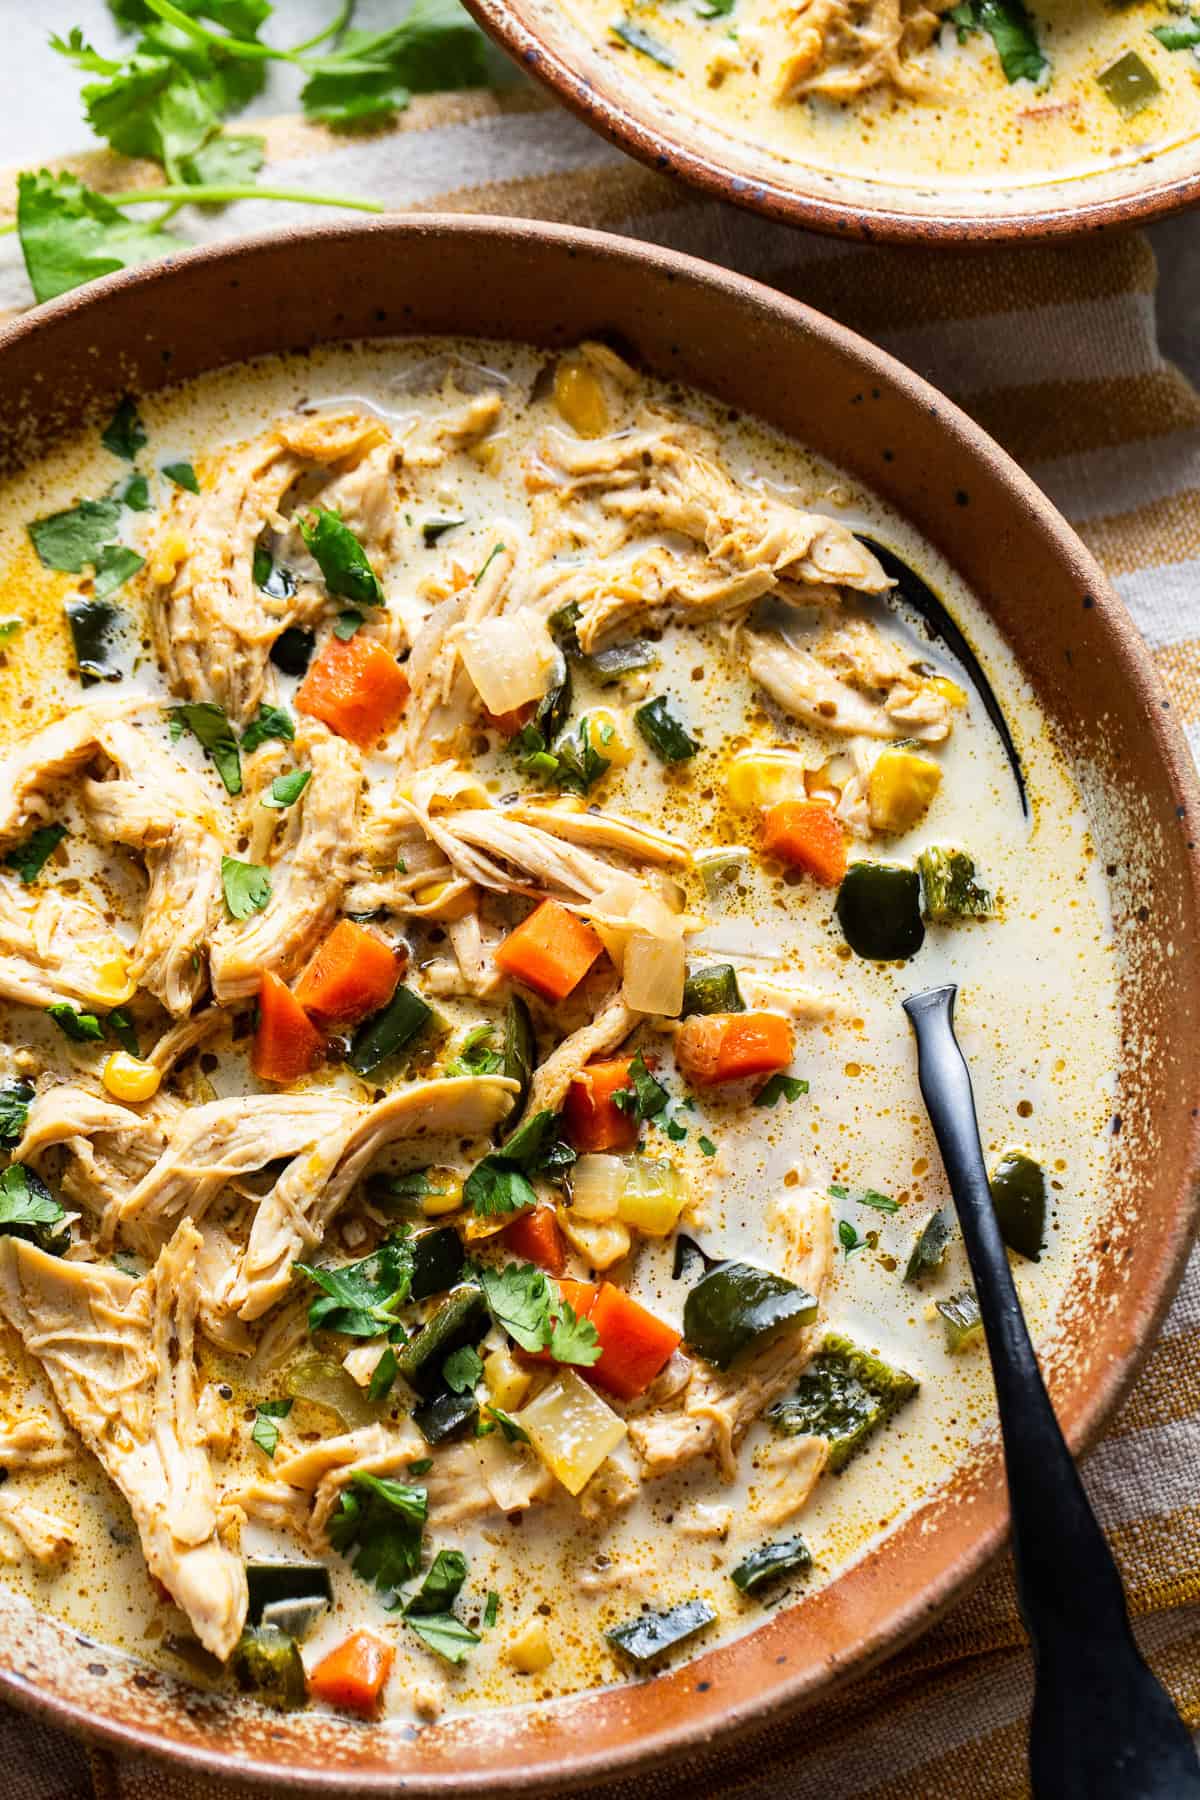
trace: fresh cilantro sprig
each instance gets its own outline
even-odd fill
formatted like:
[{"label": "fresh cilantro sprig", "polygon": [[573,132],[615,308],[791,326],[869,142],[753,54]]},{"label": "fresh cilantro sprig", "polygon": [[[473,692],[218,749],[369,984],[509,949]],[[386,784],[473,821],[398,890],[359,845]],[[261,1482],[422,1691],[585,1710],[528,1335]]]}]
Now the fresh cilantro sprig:
[{"label": "fresh cilantro sprig", "polygon": [[494,1074],[502,1071],[504,1064],[504,1055],[493,1047],[495,1028],[493,1024],[486,1023],[471,1030],[464,1039],[454,1059],[447,1064],[445,1072],[447,1076],[476,1077]]},{"label": "fresh cilantro sprig", "polygon": [[29,1106],[34,1097],[35,1091],[31,1083],[20,1080],[11,1080],[0,1084],[0,1146],[11,1148],[17,1144],[24,1132],[28,1117]]},{"label": "fresh cilantro sprig", "polygon": [[512,1262],[501,1269],[481,1267],[474,1272],[493,1318],[523,1350],[534,1352],[548,1349],[556,1361],[590,1367],[600,1358],[601,1348],[596,1329],[589,1319],[579,1317],[536,1264]]},{"label": "fresh cilantro sprig", "polygon": [[471,1172],[463,1187],[464,1202],[480,1217],[495,1216],[533,1206],[536,1202],[536,1193],[530,1177],[536,1173],[556,1174],[575,1160],[575,1153],[558,1139],[558,1117],[553,1111],[542,1111],[525,1119],[497,1150],[484,1157]]},{"label": "fresh cilantro sprig", "polygon": [[339,1267],[315,1266],[298,1262],[294,1267],[322,1290],[322,1296],[312,1301],[308,1316],[309,1330],[335,1330],[351,1337],[371,1338],[398,1330],[397,1312],[407,1299],[411,1288],[413,1257],[411,1240],[405,1231],[387,1238],[367,1257]]},{"label": "fresh cilantro sprig", "polygon": [[781,1097],[792,1103],[809,1092],[809,1084],[807,1080],[790,1076],[778,1071],[770,1077],[755,1096],[753,1104],[759,1107],[774,1107]]},{"label": "fresh cilantro sprig", "polygon": [[273,1460],[280,1435],[279,1421],[287,1417],[291,1411],[294,1401],[290,1398],[259,1402],[257,1406],[251,1436],[252,1441],[268,1458]]},{"label": "fresh cilantro sprig", "polygon": [[851,1199],[856,1203],[886,1214],[894,1214],[900,1210],[900,1203],[891,1197],[871,1188],[854,1195],[849,1187],[842,1184],[830,1184],[828,1191],[832,1197],[841,1200]]},{"label": "fresh cilantro sprig", "polygon": [[384,604],[385,598],[382,586],[370,563],[363,545],[338,511],[318,506],[299,522],[305,544],[317,563],[330,594],[349,600],[360,606],[378,606]]},{"label": "fresh cilantro sprig", "polygon": [[427,1490],[357,1470],[350,1478],[328,1527],[331,1545],[351,1561],[356,1574],[382,1592],[393,1591],[417,1574],[420,1564],[423,1531],[428,1512]]},{"label": "fresh cilantro sprig", "polygon": [[630,1063],[629,1072],[629,1086],[613,1091],[612,1100],[618,1109],[640,1122],[657,1117],[669,1104],[668,1090],[651,1074],[645,1062],[642,1052],[638,1051]]},{"label": "fresh cilantro sprig", "polygon": [[264,866],[241,861],[223,854],[221,862],[221,880],[226,907],[230,917],[236,920],[243,920],[266,908],[271,898],[272,886],[269,870]]},{"label": "fresh cilantro sprig", "polygon": [[0,1234],[23,1238],[48,1254],[61,1255],[69,1246],[70,1238],[64,1209],[33,1170],[20,1163],[11,1163],[0,1175]]}]

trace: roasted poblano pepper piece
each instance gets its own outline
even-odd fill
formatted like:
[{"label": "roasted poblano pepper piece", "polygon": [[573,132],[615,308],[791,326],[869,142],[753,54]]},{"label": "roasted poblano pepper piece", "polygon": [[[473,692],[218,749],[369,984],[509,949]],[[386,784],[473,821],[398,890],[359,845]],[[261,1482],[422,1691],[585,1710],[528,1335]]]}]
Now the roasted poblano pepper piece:
[{"label": "roasted poblano pepper piece", "polygon": [[92,599],[67,602],[65,610],[71,633],[77,668],[84,685],[103,680],[116,681],[121,679],[123,672],[114,659],[113,640],[119,633],[125,615],[108,601]]},{"label": "roasted poblano pepper piece", "polygon": [[784,1327],[810,1324],[817,1317],[818,1301],[810,1293],[778,1274],[741,1261],[725,1261],[704,1275],[689,1292],[684,1307],[684,1337],[689,1346],[718,1368],[727,1368],[745,1349]]},{"label": "roasted poblano pepper piece", "polygon": [[978,1337],[983,1329],[978,1301],[973,1291],[968,1289],[948,1299],[936,1302],[936,1310],[941,1318],[945,1334],[947,1350],[952,1354],[970,1346]]},{"label": "roasted poblano pepper piece", "polygon": [[920,949],[925,936],[921,913],[921,884],[916,870],[897,865],[862,861],[850,865],[839,889],[835,911],[846,939],[855,953],[867,959],[884,961],[910,958]]},{"label": "roasted poblano pepper piece", "polygon": [[412,1242],[412,1268],[409,1298],[416,1301],[450,1290],[462,1276],[464,1263],[462,1243],[456,1230],[451,1226],[443,1226],[420,1234]]},{"label": "roasted poblano pepper piece", "polygon": [[731,1571],[731,1579],[742,1592],[750,1594],[788,1575],[806,1572],[812,1565],[812,1554],[803,1537],[797,1535],[791,1538],[762,1545],[748,1554],[740,1564]]},{"label": "roasted poblano pepper piece", "polygon": [[746,1011],[740,991],[734,967],[729,963],[699,969],[689,975],[685,984],[681,1017],[691,1014],[720,1014]]},{"label": "roasted poblano pepper piece", "polygon": [[412,1419],[430,1445],[434,1446],[462,1436],[477,1423],[479,1416],[478,1403],[472,1393],[455,1394],[447,1390],[437,1394],[413,1410]]},{"label": "roasted poblano pepper piece", "polygon": [[440,1389],[442,1365],[448,1355],[465,1345],[477,1343],[488,1329],[489,1315],[481,1289],[473,1285],[466,1285],[452,1292],[434,1312],[421,1330],[396,1349],[397,1373],[412,1387],[424,1396],[431,1396]]},{"label": "roasted poblano pepper piece", "polygon": [[505,1077],[518,1082],[519,1088],[509,1120],[509,1125],[515,1125],[524,1109],[530,1088],[537,1058],[536,1041],[528,1006],[520,996],[514,995],[509,998],[505,1016],[502,1071]]},{"label": "roasted poblano pepper piece", "polygon": [[942,1209],[937,1209],[927,1220],[918,1237],[909,1258],[904,1277],[905,1282],[915,1284],[940,1267],[944,1259],[946,1249],[953,1234],[949,1219]]},{"label": "roasted poblano pepper piece", "polygon": [[672,710],[667,696],[658,696],[639,707],[634,714],[634,723],[647,745],[665,763],[674,764],[686,761],[695,756],[701,747],[699,741],[691,736],[685,725]]},{"label": "roasted poblano pepper piece", "polygon": [[303,627],[289,625],[277,638],[270,652],[270,660],[285,674],[298,677],[306,672],[315,648],[315,633]]},{"label": "roasted poblano pepper piece", "polygon": [[655,646],[646,639],[634,639],[627,642],[588,654],[580,654],[578,661],[586,673],[600,685],[612,685],[631,673],[648,669],[656,665],[659,659]]},{"label": "roasted poblano pepper piece", "polygon": [[794,1394],[770,1406],[767,1416],[775,1430],[787,1435],[823,1436],[830,1443],[829,1469],[840,1471],[876,1429],[919,1390],[916,1379],[837,1334],[828,1335],[800,1378]]},{"label": "roasted poblano pepper piece", "polygon": [[432,1009],[412,990],[402,985],[396,989],[388,1005],[367,1019],[355,1032],[347,1060],[351,1068],[364,1077],[370,1075],[388,1058],[412,1042],[428,1027],[434,1016]]},{"label": "roasted poblano pepper piece", "polygon": [[977,879],[976,864],[966,851],[942,846],[930,846],[918,854],[917,862],[923,889],[925,917],[940,924],[960,918],[982,918],[995,912],[991,894]]},{"label": "roasted poblano pepper piece", "polygon": [[1096,76],[1097,83],[1115,107],[1127,116],[1133,116],[1150,104],[1161,93],[1161,85],[1152,71],[1136,52],[1129,50]]},{"label": "roasted poblano pepper piece", "polygon": [[716,1621],[716,1614],[710,1605],[702,1599],[688,1599],[664,1612],[646,1612],[605,1632],[608,1642],[637,1664],[646,1664],[670,1649],[688,1640]]},{"label": "roasted poblano pepper piece", "polygon": [[1046,1200],[1045,1176],[1041,1164],[1022,1152],[1012,1151],[1004,1155],[992,1173],[989,1183],[993,1205],[1002,1236],[1009,1248],[1030,1260],[1038,1261],[1044,1244]]},{"label": "roasted poblano pepper piece", "polygon": [[309,1561],[262,1560],[247,1562],[248,1616],[251,1625],[261,1624],[264,1608],[285,1603],[314,1601],[324,1606],[332,1603],[332,1583],[329,1571],[323,1564]]},{"label": "roasted poblano pepper piece", "polygon": [[293,1710],[306,1705],[307,1689],[303,1663],[295,1640],[277,1628],[270,1625],[246,1628],[229,1658],[229,1668],[240,1688],[266,1704],[282,1710]]}]

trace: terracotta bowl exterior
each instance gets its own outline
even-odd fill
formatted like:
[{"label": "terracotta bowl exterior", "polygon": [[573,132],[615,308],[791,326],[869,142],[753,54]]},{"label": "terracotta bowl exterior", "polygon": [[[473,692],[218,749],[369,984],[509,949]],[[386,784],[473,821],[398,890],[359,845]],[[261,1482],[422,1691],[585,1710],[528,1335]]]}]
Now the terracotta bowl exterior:
[{"label": "terracotta bowl exterior", "polygon": [[[1071,1445],[1084,1450],[1126,1389],[1174,1290],[1195,1225],[1198,1151],[1196,1046],[1200,1039],[1200,886],[1195,845],[1198,799],[1188,755],[1145,651],[1121,605],[1072,531],[1009,459],[952,404],[880,351],[804,306],[725,270],[609,236],[519,221],[422,216],[265,237],[110,278],[49,305],[0,334],[0,470],[30,457],[128,390],[145,391],[245,358],[345,339],[440,333],[509,337],[551,347],[612,333],[652,371],[693,384],[768,421],[851,471],[904,513],[956,566],[1013,646],[1080,778],[1100,859],[1109,867],[1120,959],[1124,1030],[1110,1176],[1088,1253],[1080,1257],[1045,1360],[1053,1397]],[[0,1694],[110,1744],[164,1754],[214,1772],[325,1793],[522,1796],[631,1771],[797,1708],[910,1641],[976,1578],[1005,1538],[1007,1504],[997,1443],[989,1438],[975,1461],[831,1585],[752,1632],[660,1677],[561,1703],[406,1730],[311,1715],[277,1716],[191,1688],[77,1635],[0,1589]]]},{"label": "terracotta bowl exterior", "polygon": [[661,173],[673,175],[717,197],[778,220],[841,237],[934,245],[1039,240],[1152,221],[1200,202],[1200,132],[1181,143],[1082,175],[1072,173],[1031,183],[905,184],[890,180],[883,169],[876,178],[818,169],[774,153],[768,144],[753,144],[673,103],[639,77],[637,57],[604,55],[567,15],[557,0],[463,0],[482,27],[521,66],[597,132]]}]

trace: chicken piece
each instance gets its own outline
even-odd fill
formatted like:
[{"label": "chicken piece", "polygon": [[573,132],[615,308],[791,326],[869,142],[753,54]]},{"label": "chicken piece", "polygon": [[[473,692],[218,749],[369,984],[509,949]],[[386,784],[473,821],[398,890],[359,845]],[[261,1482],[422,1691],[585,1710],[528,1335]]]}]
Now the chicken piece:
[{"label": "chicken piece", "polygon": [[[733,1368],[723,1372],[697,1359],[687,1384],[670,1404],[629,1419],[629,1435],[647,1477],[662,1476],[702,1455],[714,1453],[725,1480],[735,1479],[737,1447],[752,1421],[796,1379],[824,1329],[819,1322],[773,1335],[761,1349],[744,1354]],[[767,1220],[786,1243],[782,1272],[820,1300],[831,1274],[833,1254],[832,1223],[828,1197],[817,1189],[797,1189],[774,1201]]]},{"label": "chicken piece", "polygon": [[363,1110],[347,1097],[336,1094],[283,1093],[231,1097],[182,1111],[170,1130],[165,1147],[145,1176],[121,1201],[115,1217],[107,1221],[105,1236],[134,1222],[167,1234],[184,1215],[194,1223],[202,1220],[209,1207],[226,1186],[280,1158],[296,1156],[338,1132],[347,1121],[357,1119]]},{"label": "chicken piece", "polygon": [[505,816],[536,827],[568,843],[592,849],[614,852],[636,863],[691,868],[695,859],[689,845],[664,833],[615,813],[592,810],[564,803],[518,803],[505,807]]},{"label": "chicken piece", "polygon": [[58,1176],[58,1184],[69,1199],[97,1220],[114,1211],[159,1156],[166,1139],[164,1114],[171,1112],[170,1103],[159,1102],[136,1112],[75,1083],[61,1083],[42,1090],[31,1103],[23,1136],[13,1152],[14,1159],[40,1167],[48,1151],[61,1147],[67,1159]]},{"label": "chicken piece", "polygon": [[17,1539],[25,1552],[41,1566],[47,1568],[64,1560],[74,1546],[77,1534],[75,1528],[60,1516],[38,1507],[27,1495],[14,1491],[7,1485],[0,1489],[0,1525]]},{"label": "chicken piece", "polygon": [[738,986],[747,1009],[752,1012],[761,1011],[775,1012],[799,1023],[822,1023],[847,1015],[849,1010],[843,1001],[830,992],[783,977],[766,976],[749,969],[739,969],[737,973]]},{"label": "chicken piece", "polygon": [[0,1468],[9,1473],[23,1469],[45,1469],[59,1467],[74,1460],[79,1450],[65,1436],[65,1427],[61,1420],[53,1420],[41,1415],[29,1414],[0,1429]]},{"label": "chicken piece", "polygon": [[[449,921],[446,928],[457,967],[458,983],[452,987],[443,987],[442,991],[460,993],[482,999],[492,998],[503,984],[505,977],[494,961],[494,953],[505,933],[496,927],[483,928],[477,911],[473,910],[460,918]],[[427,966],[424,971],[426,986],[430,987],[430,970]]]},{"label": "chicken piece", "polygon": [[786,105],[815,94],[840,103],[881,86],[928,100],[940,91],[928,72],[915,63],[937,33],[950,0],[860,0],[801,0],[767,19],[747,37],[747,47],[760,67],[772,72],[772,100]]},{"label": "chicken piece", "polygon": [[272,866],[272,895],[265,909],[244,920],[224,921],[214,935],[210,955],[213,991],[220,1006],[257,994],[263,972],[269,969],[285,980],[297,973],[338,912],[349,877],[357,827],[357,811],[362,779],[361,761],[355,749],[344,739],[315,724],[298,730],[295,747],[298,762],[308,761],[312,774],[298,801],[287,810],[277,859]]},{"label": "chicken piece", "polygon": [[[706,617],[742,614],[761,596],[775,591],[808,604],[827,598],[831,586],[880,593],[891,585],[874,557],[845,526],[823,515],[807,513],[761,490],[737,483],[721,463],[714,435],[699,426],[647,407],[632,430],[607,438],[577,439],[552,429],[538,445],[539,463],[557,477],[562,503],[591,502],[614,527],[610,551],[646,534],[671,533],[690,541],[700,556],[690,558],[660,545],[588,573],[592,591],[567,593],[553,570],[537,598],[548,613],[572,598],[581,609],[575,628],[584,651],[649,616]],[[561,529],[538,547],[547,554],[561,542]],[[567,571],[565,582],[579,584],[579,571]],[[814,590],[792,596],[788,587]]]},{"label": "chicken piece", "polygon": [[789,1523],[802,1511],[828,1463],[831,1446],[826,1439],[814,1435],[774,1440],[763,1447],[756,1456],[756,1477],[750,1488],[750,1515],[756,1533],[760,1528],[775,1529]]},{"label": "chicken piece", "polygon": [[508,522],[489,536],[489,545],[474,580],[433,609],[416,637],[405,671],[411,687],[406,709],[405,764],[418,769],[446,754],[464,729],[478,718],[481,702],[461,660],[459,645],[462,630],[504,611],[520,538]]},{"label": "chicken piece", "polygon": [[[154,743],[132,717],[145,702],[82,705],[30,737],[0,765],[0,793],[9,796],[0,806],[0,843],[11,840],[48,808],[48,794],[57,781],[99,762],[116,766],[115,778],[84,781],[81,798],[89,826],[103,844],[118,842],[141,853],[149,880],[138,941],[129,959],[108,933],[97,937],[95,951],[87,948],[87,935],[60,924],[59,937],[79,938],[77,953],[100,963],[102,988],[93,995],[97,1004],[114,1005],[129,997],[130,984],[147,987],[174,1015],[188,1012],[206,980],[202,952],[219,907],[222,846],[212,804],[202,780]],[[55,953],[53,940],[44,946],[47,956]]]},{"label": "chicken piece", "polygon": [[586,1025],[566,1038],[536,1070],[529,1095],[527,1111],[530,1118],[543,1111],[558,1112],[562,1107],[573,1079],[590,1061],[616,1050],[633,1029],[641,1016],[628,1007],[617,989],[601,1004],[594,1018]]},{"label": "chicken piece", "polygon": [[181,1059],[201,1043],[206,1041],[228,1024],[228,1018],[219,1008],[212,1006],[188,1018],[183,1019],[161,1036],[145,1058],[164,1075],[170,1072]]},{"label": "chicken piece", "polygon": [[129,952],[96,909],[81,899],[66,896],[51,888],[44,892],[31,910],[25,909],[9,883],[0,880],[0,999],[44,1009],[62,1001],[106,1008],[127,1000],[132,995]]},{"label": "chicken piece", "polygon": [[[235,725],[244,728],[265,698],[269,653],[276,639],[289,625],[313,623],[333,604],[320,578],[300,579],[292,595],[269,595],[253,581],[253,557],[260,535],[280,522],[288,493],[306,476],[305,500],[340,509],[347,522],[363,529],[372,548],[391,547],[395,451],[382,420],[363,409],[303,415],[286,421],[223,458],[196,496],[180,489],[162,524],[147,563],[151,626],[155,645],[172,688],[188,698],[221,705]],[[366,462],[369,471],[354,485],[348,478]],[[312,478],[324,472],[330,479],[314,493]]]},{"label": "chicken piece", "polygon": [[479,1440],[468,1439],[444,1449],[424,1479],[428,1494],[430,1520],[442,1528],[457,1525],[498,1512],[509,1514],[523,1511],[547,1498],[555,1486],[554,1478],[541,1460],[521,1447],[490,1437]]},{"label": "chicken piece", "polygon": [[125,1497],[134,1516],[149,1570],[187,1614],[201,1643],[218,1658],[228,1657],[240,1635],[247,1608],[246,1572],[234,1544],[236,1520],[220,1503],[197,1419],[193,1341],[196,1301],[194,1262],[200,1234],[184,1222],[149,1274],[137,1281],[111,1266],[65,1262],[10,1236],[0,1243],[0,1311],[45,1373],[64,1416]]},{"label": "chicken piece", "polygon": [[428,1452],[424,1439],[407,1420],[398,1428],[376,1424],[318,1442],[279,1463],[274,1471],[279,1485],[310,1497],[311,1505],[306,1518],[302,1512],[304,1538],[316,1554],[328,1547],[328,1525],[353,1474],[360,1472],[409,1480],[408,1465]]},{"label": "chicken piece", "polygon": [[[437,416],[431,421],[421,420],[404,443],[404,463],[406,467],[426,468],[439,466],[450,455],[473,447],[494,430],[503,410],[503,395],[493,389],[464,400],[451,411]],[[444,391],[453,391],[448,384]]]},{"label": "chicken piece", "polygon": [[816,728],[841,734],[887,739],[910,738],[939,743],[950,734],[952,706],[894,643],[865,621],[851,620],[800,645],[775,632],[748,631],[743,635],[748,671],[782,709]]},{"label": "chicken piece", "polygon": [[245,1322],[260,1318],[286,1291],[295,1259],[319,1245],[329,1224],[375,1157],[389,1144],[420,1138],[445,1137],[476,1139],[491,1131],[510,1111],[517,1084],[499,1076],[420,1082],[391,1094],[375,1105],[354,1108],[287,1169],[258,1206],[230,1303]]}]

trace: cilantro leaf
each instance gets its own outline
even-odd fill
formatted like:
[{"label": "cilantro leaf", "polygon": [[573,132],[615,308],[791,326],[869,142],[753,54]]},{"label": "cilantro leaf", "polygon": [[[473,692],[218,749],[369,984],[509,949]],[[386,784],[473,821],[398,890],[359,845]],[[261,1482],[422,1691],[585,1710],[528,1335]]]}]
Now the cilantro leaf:
[{"label": "cilantro leaf", "polygon": [[847,1259],[853,1254],[867,1247],[865,1239],[860,1238],[855,1227],[848,1221],[843,1219],[838,1222],[837,1232],[839,1243]]},{"label": "cilantro leaf", "polygon": [[433,548],[444,534],[462,525],[466,521],[461,518],[434,518],[423,522],[421,529],[424,545],[428,548]]},{"label": "cilantro leaf", "polygon": [[442,1374],[447,1386],[454,1394],[463,1394],[473,1389],[482,1377],[483,1371],[482,1361],[474,1347],[467,1345],[456,1350],[447,1357],[443,1365]]},{"label": "cilantro leaf", "polygon": [[714,1157],[717,1153],[717,1147],[715,1143],[705,1135],[701,1134],[698,1138],[698,1145],[703,1155],[708,1158]]},{"label": "cilantro leaf", "polygon": [[140,554],[128,547],[114,543],[103,546],[95,565],[93,592],[96,601],[101,601],[118,589],[143,566],[144,560]]},{"label": "cilantro leaf", "polygon": [[330,594],[367,606],[383,605],[384,597],[382,587],[358,538],[337,511],[317,506],[312,513],[299,521],[304,542],[318,564]]},{"label": "cilantro leaf", "polygon": [[[469,1174],[463,1190],[464,1201],[481,1217],[492,1216],[533,1206],[537,1201],[529,1175],[560,1166],[559,1147],[555,1142],[558,1124],[557,1114],[545,1110],[524,1120],[497,1151],[485,1156]],[[567,1150],[567,1157],[573,1162],[574,1153]]]},{"label": "cilantro leaf", "polygon": [[492,1316],[522,1349],[533,1352],[548,1348],[556,1360],[588,1366],[598,1361],[601,1351],[598,1336],[590,1320],[579,1318],[535,1264],[513,1262],[501,1269],[482,1267],[475,1272]]},{"label": "cilantro leaf", "polygon": [[417,1593],[409,1599],[405,1608],[406,1615],[428,1616],[448,1612],[453,1605],[466,1579],[468,1571],[467,1559],[461,1551],[443,1549],[438,1551]]},{"label": "cilantro leaf", "polygon": [[0,645],[4,644],[19,631],[23,628],[25,621],[18,617],[12,617],[0,622]]},{"label": "cilantro leaf", "polygon": [[332,627],[334,637],[340,641],[347,642],[355,635],[364,622],[364,615],[356,609],[344,609],[337,614]]},{"label": "cilantro leaf", "polygon": [[221,879],[225,902],[230,918],[243,921],[254,913],[265,910],[271,898],[272,888],[269,870],[264,866],[242,861],[223,855],[221,861]]},{"label": "cilantro leaf", "polygon": [[148,441],[146,431],[138,414],[136,404],[131,396],[125,395],[120,401],[112,418],[101,434],[101,442],[113,455],[133,463],[138,452]]},{"label": "cilantro leaf", "polygon": [[240,795],[243,785],[239,751],[232,727],[223,709],[212,702],[192,702],[168,708],[172,736],[177,738],[185,728],[195,736],[211,758],[228,793],[232,796]]},{"label": "cilantro leaf", "polygon": [[666,1088],[651,1075],[640,1050],[632,1060],[629,1069],[630,1086],[616,1090],[611,1097],[619,1109],[640,1122],[656,1116],[668,1106],[669,1096]]},{"label": "cilantro leaf", "polygon": [[485,41],[480,31],[453,0],[417,0],[397,27],[379,32],[350,31],[344,34],[336,50],[306,63],[311,73],[300,97],[307,117],[342,129],[380,121],[407,106],[411,94],[487,85],[488,76]]},{"label": "cilantro leaf", "polygon": [[200,493],[199,484],[194,467],[190,462],[182,461],[162,465],[161,472],[178,487],[194,494]]},{"label": "cilantro leaf", "polygon": [[500,1603],[500,1595],[494,1590],[488,1590],[483,1618],[484,1629],[493,1629],[498,1618]]},{"label": "cilantro leaf", "polygon": [[250,185],[264,163],[264,139],[253,135],[233,135],[222,132],[191,154],[181,159],[179,169],[182,178],[188,185]]},{"label": "cilantro leaf", "polygon": [[861,1195],[857,1196],[857,1203],[887,1214],[894,1214],[900,1210],[900,1203],[893,1198],[872,1189],[867,1189]]},{"label": "cilantro leaf", "polygon": [[11,1163],[0,1176],[0,1233],[23,1238],[49,1254],[60,1255],[69,1247],[70,1238],[64,1209],[33,1170],[20,1163]]},{"label": "cilantro leaf", "polygon": [[271,809],[282,810],[293,804],[304,790],[311,778],[312,770],[296,770],[273,778],[270,793],[262,798],[260,805]]},{"label": "cilantro leaf", "polygon": [[351,1559],[354,1570],[364,1581],[371,1582],[381,1591],[395,1590],[418,1573],[424,1525],[428,1510],[427,1490],[356,1470],[340,1497],[338,1509],[329,1522],[329,1537],[334,1548]]},{"label": "cilantro leaf", "polygon": [[4,857],[4,865],[18,873],[23,884],[29,885],[36,881],[46,863],[57,847],[68,835],[66,828],[55,824],[37,828],[25,839],[9,851]]},{"label": "cilantro leaf", "polygon": [[126,267],[161,257],[180,247],[180,240],[155,224],[130,219],[112,203],[69,174],[54,175],[46,170],[22,173],[18,179],[18,233],[26,267],[36,299],[41,303],[87,282]]},{"label": "cilantro leaf", "polygon": [[321,1288],[323,1296],[311,1302],[308,1317],[309,1330],[334,1330],[353,1337],[372,1338],[391,1330],[397,1325],[396,1314],[408,1297],[412,1278],[412,1243],[405,1232],[387,1238],[367,1257],[339,1267],[315,1267],[298,1261],[294,1267]]},{"label": "cilantro leaf", "polygon": [[127,1008],[121,1007],[112,1010],[108,1015],[105,1023],[108,1030],[121,1046],[132,1056],[140,1056],[140,1047],[135,1025]]},{"label": "cilantro leaf", "polygon": [[774,1107],[781,1096],[791,1103],[809,1092],[809,1084],[806,1080],[789,1076],[780,1071],[769,1078],[754,1098],[754,1105],[761,1107]]},{"label": "cilantro leaf", "polygon": [[74,1042],[102,1041],[104,1033],[100,1020],[96,1015],[78,1010],[66,1002],[55,1002],[47,1008],[47,1012],[67,1038]]},{"label": "cilantro leaf", "polygon": [[1022,79],[1038,82],[1050,64],[1038,44],[1035,22],[1021,0],[964,0],[946,15],[955,24],[960,43],[981,28],[991,36],[1005,76],[1010,84]]},{"label": "cilantro leaf", "polygon": [[511,1444],[516,1442],[531,1443],[528,1434],[521,1425],[506,1412],[492,1403],[486,1403],[485,1410],[491,1420],[498,1424],[506,1441]]},{"label": "cilantro leaf", "polygon": [[427,1646],[452,1664],[461,1665],[471,1649],[481,1641],[479,1635],[451,1613],[438,1613],[420,1616],[409,1611],[404,1614],[406,1622]]},{"label": "cilantro leaf", "polygon": [[97,564],[104,548],[116,531],[122,504],[114,498],[99,501],[83,500],[73,508],[33,521],[26,529],[43,567],[78,574],[87,566]]},{"label": "cilantro leaf", "polygon": [[241,748],[248,754],[256,750],[265,742],[273,739],[289,742],[294,741],[295,727],[291,716],[285,709],[271,705],[261,706],[255,718],[246,726],[241,739]]},{"label": "cilantro leaf", "polygon": [[35,1091],[31,1083],[16,1080],[0,1083],[0,1146],[11,1148],[17,1144],[24,1132],[28,1116],[29,1104],[34,1097]]},{"label": "cilantro leaf", "polygon": [[151,511],[151,503],[148,478],[144,474],[133,473],[122,494],[122,505],[134,511]]},{"label": "cilantro leaf", "polygon": [[278,1420],[287,1417],[294,1403],[291,1398],[260,1402],[256,1408],[256,1414],[251,1436],[252,1442],[269,1458],[273,1460],[280,1433]]},{"label": "cilantro leaf", "polygon": [[475,1028],[465,1038],[456,1057],[448,1064],[445,1072],[447,1076],[481,1076],[493,1074],[503,1070],[504,1056],[492,1047],[495,1027],[489,1023]]}]

